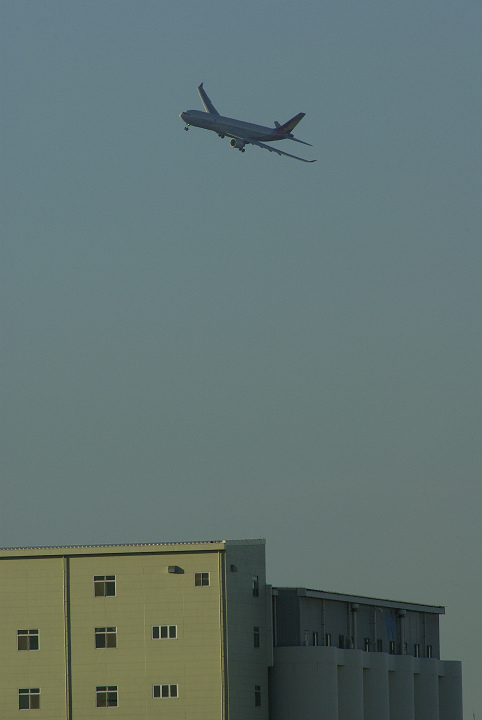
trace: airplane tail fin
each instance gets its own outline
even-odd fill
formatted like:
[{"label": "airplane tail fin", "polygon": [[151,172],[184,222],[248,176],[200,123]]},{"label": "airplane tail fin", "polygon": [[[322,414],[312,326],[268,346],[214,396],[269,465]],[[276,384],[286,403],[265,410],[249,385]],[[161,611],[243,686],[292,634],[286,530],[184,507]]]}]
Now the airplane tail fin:
[{"label": "airplane tail fin", "polygon": [[203,82],[198,87],[198,92],[201,98],[203,104],[205,108],[206,112],[216,115],[219,115],[218,111],[215,108],[203,87]]},{"label": "airplane tail fin", "polygon": [[305,115],[305,113],[299,113],[291,119],[285,123],[281,125],[275,122],[278,132],[278,133],[282,134],[286,133],[290,133],[302,119]]}]

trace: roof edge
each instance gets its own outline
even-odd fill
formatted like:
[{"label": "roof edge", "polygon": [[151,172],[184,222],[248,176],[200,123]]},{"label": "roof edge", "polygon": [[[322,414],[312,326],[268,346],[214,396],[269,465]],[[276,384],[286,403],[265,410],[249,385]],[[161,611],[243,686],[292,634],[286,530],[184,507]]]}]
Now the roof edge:
[{"label": "roof edge", "polygon": [[300,587],[273,587],[275,591],[284,590],[296,591],[297,597],[309,597],[368,605],[418,611],[423,611],[441,615],[445,614],[445,606],[435,606],[417,603],[379,598],[326,591],[309,589]]},{"label": "roof edge", "polygon": [[223,540],[183,541],[143,543],[121,543],[66,545],[32,546],[20,547],[8,547],[0,548],[0,559],[6,556],[10,557],[53,556],[107,553],[139,552],[144,553],[164,551],[169,552],[186,552],[191,548],[195,551],[210,551],[224,549],[228,546],[245,545],[264,545],[266,541],[262,539]]}]

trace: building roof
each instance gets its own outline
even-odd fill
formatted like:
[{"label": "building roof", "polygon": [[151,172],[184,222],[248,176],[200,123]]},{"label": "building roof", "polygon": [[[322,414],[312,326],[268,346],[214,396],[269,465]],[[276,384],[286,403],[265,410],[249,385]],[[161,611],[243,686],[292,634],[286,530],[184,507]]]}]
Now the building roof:
[{"label": "building roof", "polygon": [[441,606],[435,606],[384,599],[318,590],[302,588],[280,588],[273,587],[274,594],[279,590],[287,590],[296,591],[297,597],[308,597],[347,602],[355,604],[375,606],[378,607],[388,607],[394,609],[400,609],[437,614],[445,614],[445,607]]},{"label": "building roof", "polygon": [[145,543],[108,544],[86,545],[56,546],[13,547],[9,548],[0,548],[0,558],[13,557],[50,557],[69,555],[129,554],[140,553],[140,554],[166,552],[170,553],[175,552],[210,552],[222,550],[227,546],[265,544],[265,539],[243,539],[239,540],[221,540],[199,541],[173,542]]}]

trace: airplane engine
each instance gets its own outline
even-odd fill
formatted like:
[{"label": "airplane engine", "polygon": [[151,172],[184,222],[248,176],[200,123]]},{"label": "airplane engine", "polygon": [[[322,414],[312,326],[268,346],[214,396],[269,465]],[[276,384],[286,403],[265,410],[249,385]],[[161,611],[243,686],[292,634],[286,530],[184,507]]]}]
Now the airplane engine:
[{"label": "airplane engine", "polygon": [[235,138],[231,138],[230,143],[231,147],[236,148],[243,152],[244,152],[244,147],[246,143],[242,140]]}]

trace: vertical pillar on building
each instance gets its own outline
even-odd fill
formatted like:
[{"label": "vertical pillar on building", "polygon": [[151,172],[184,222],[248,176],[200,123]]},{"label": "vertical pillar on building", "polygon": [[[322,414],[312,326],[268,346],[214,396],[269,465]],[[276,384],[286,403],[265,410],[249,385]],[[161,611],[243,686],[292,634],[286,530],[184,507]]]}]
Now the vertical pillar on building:
[{"label": "vertical pillar on building", "polygon": [[462,667],[460,662],[450,661],[439,661],[439,720],[462,720]]},{"label": "vertical pillar on building", "polygon": [[370,653],[365,655],[365,666],[363,672],[363,698],[364,720],[390,720],[389,684],[388,665],[389,657],[387,653]]},{"label": "vertical pillar on building", "polygon": [[374,651],[376,650],[377,646],[377,613],[378,609],[377,607],[373,607],[372,612],[372,647]]},{"label": "vertical pillar on building", "polygon": [[66,700],[66,714],[67,720],[71,720],[72,716],[72,650],[71,627],[71,595],[70,572],[70,557],[66,555],[63,558],[64,595],[64,597],[65,655]]},{"label": "vertical pillar on building", "polygon": [[421,659],[419,660],[414,660],[414,690],[415,720],[439,720],[439,693],[438,664],[438,660],[431,660]]},{"label": "vertical pillar on building", "polygon": [[398,613],[400,641],[400,655],[406,655],[406,637],[405,626],[406,610],[399,610]]},{"label": "vertical pillar on building", "polygon": [[[320,720],[339,720],[338,715],[338,685],[337,660],[341,651],[334,647],[320,647],[315,650],[319,650],[317,667],[318,677],[322,695]],[[296,712],[290,720],[297,717]],[[309,717],[318,717],[318,715],[312,715]]]},{"label": "vertical pillar on building", "polygon": [[325,646],[326,640],[326,631],[325,610],[325,600],[323,597],[321,600],[321,644]]},{"label": "vertical pillar on building", "polygon": [[390,720],[415,720],[414,695],[413,656],[389,656],[389,694]]},{"label": "vertical pillar on building", "polygon": [[351,603],[352,623],[353,634],[352,639],[352,643],[351,647],[357,650],[358,646],[358,633],[357,618],[359,607],[359,603]]},{"label": "vertical pillar on building", "polygon": [[346,650],[344,651],[339,651],[339,663],[337,672],[338,680],[338,720],[364,720],[363,705],[363,657],[365,653],[361,651]]},{"label": "vertical pillar on building", "polygon": [[353,648],[353,622],[352,618],[351,605],[347,601],[346,605],[347,623],[347,635],[345,644],[345,648]]}]

